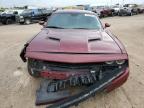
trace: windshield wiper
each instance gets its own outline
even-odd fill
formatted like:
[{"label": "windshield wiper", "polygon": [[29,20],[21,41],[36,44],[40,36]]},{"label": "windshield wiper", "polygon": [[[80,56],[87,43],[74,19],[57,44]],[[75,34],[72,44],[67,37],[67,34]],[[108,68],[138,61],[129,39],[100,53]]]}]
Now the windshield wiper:
[{"label": "windshield wiper", "polygon": [[90,29],[88,28],[70,28],[73,29]]},{"label": "windshield wiper", "polygon": [[48,26],[45,28],[55,28],[59,29],[63,29],[65,28],[54,26]]},{"label": "windshield wiper", "polygon": [[96,30],[100,28],[70,28],[73,29],[80,29],[91,30]]}]

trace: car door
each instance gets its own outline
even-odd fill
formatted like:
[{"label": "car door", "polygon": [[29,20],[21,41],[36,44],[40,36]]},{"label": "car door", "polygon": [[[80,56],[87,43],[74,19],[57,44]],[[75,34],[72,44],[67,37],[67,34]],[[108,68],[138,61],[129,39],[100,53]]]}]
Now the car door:
[{"label": "car door", "polygon": [[34,9],[32,15],[33,18],[32,18],[34,22],[36,22],[40,20],[41,19],[42,11],[41,13],[40,9]]}]

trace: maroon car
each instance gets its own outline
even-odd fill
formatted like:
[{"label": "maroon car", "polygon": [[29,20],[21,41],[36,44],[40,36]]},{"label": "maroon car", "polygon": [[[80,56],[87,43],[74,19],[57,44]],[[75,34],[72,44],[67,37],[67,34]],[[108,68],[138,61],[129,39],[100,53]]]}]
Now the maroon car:
[{"label": "maroon car", "polygon": [[111,7],[103,6],[97,6],[96,8],[96,12],[100,18],[109,16],[113,16],[115,12],[114,13],[114,9],[109,8]]},{"label": "maroon car", "polygon": [[[44,27],[36,36],[26,43],[20,55],[23,61],[26,62],[27,60],[27,65],[29,74],[34,77],[38,77],[47,78],[58,84],[56,91],[58,91],[60,87],[60,80],[68,86],[85,86],[89,89],[84,91],[89,95],[83,95],[85,98],[100,89],[103,90],[110,91],[122,85],[127,79],[129,75],[128,55],[124,47],[120,41],[106,28],[110,26],[107,22],[104,27],[95,13],[89,11],[77,10],[58,10],[51,15],[46,22],[40,22]],[[74,102],[83,99],[75,97],[76,101],[72,101]]]}]

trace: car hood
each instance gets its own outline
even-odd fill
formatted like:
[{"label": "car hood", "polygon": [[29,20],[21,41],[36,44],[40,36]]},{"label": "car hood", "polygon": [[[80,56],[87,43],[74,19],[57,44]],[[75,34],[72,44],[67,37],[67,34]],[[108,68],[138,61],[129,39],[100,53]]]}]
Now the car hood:
[{"label": "car hood", "polygon": [[93,30],[75,29],[54,29],[44,28],[36,37],[32,39],[27,48],[27,51],[39,52],[52,53],[121,53],[121,50],[115,41],[103,30]]}]

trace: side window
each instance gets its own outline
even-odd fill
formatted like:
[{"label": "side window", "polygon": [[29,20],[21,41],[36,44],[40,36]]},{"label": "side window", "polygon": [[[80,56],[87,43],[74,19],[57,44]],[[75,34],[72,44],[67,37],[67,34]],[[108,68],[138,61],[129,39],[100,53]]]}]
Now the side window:
[{"label": "side window", "polygon": [[42,11],[42,13],[46,14],[51,13],[51,10],[48,10],[44,9],[40,11]]},{"label": "side window", "polygon": [[41,10],[40,9],[36,9],[34,10],[33,10],[35,15],[40,15],[41,14]]},{"label": "side window", "polygon": [[42,14],[42,10],[40,9],[38,9],[38,11],[41,15]]},{"label": "side window", "polygon": [[45,13],[44,14],[48,12],[44,9],[40,10],[43,12],[41,13]]}]

